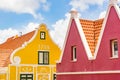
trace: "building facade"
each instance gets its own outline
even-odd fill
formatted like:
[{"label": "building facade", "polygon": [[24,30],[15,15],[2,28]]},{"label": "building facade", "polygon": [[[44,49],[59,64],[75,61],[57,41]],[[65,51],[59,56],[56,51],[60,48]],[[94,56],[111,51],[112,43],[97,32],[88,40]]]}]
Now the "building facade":
[{"label": "building facade", "polygon": [[120,10],[118,5],[117,4],[117,0],[110,0],[107,12],[105,17],[106,18],[93,21],[94,20],[89,20],[79,19],[77,16],[77,11],[71,11],[71,18],[70,20],[68,29],[61,57],[58,63],[57,64],[57,80],[119,80],[120,78],[120,63],[119,65],[120,59],[120,43],[119,45],[120,39]]},{"label": "building facade", "polygon": [[24,43],[23,46],[17,49],[12,53],[10,57],[11,63],[8,68],[8,80],[55,80],[56,78],[56,61],[58,61],[60,56],[61,51],[59,47],[54,43],[49,34],[49,30],[47,28],[45,24],[41,24],[38,29],[36,29],[35,33],[31,40],[27,42]]}]

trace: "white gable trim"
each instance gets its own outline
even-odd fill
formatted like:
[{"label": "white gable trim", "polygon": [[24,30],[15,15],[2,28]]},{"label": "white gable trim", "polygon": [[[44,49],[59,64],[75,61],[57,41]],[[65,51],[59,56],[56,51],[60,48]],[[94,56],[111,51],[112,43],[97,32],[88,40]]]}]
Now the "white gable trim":
[{"label": "white gable trim", "polygon": [[62,52],[60,58],[60,60],[56,63],[61,63],[64,52],[67,41],[67,40],[69,33],[72,21],[74,18],[78,31],[80,36],[83,44],[86,52],[89,60],[91,60],[93,57],[91,53],[91,51],[88,44],[85,36],[81,25],[80,22],[79,18],[77,17],[71,17],[69,23],[66,35],[65,40],[63,46]]},{"label": "white gable trim", "polygon": [[103,23],[100,33],[100,36],[99,36],[97,45],[95,51],[94,55],[94,59],[96,59],[100,45],[102,38],[105,28],[108,17],[111,7],[114,7],[117,13],[119,18],[120,18],[120,12],[119,8],[117,4],[110,4],[109,6],[105,17]]},{"label": "white gable trim", "polygon": [[70,18],[69,22],[68,27],[65,38],[63,45],[62,51],[60,56],[59,61],[55,62],[57,63],[61,63],[64,52],[67,41],[68,36],[70,29],[73,18]]},{"label": "white gable trim", "polygon": [[77,27],[77,28],[79,32],[79,34],[81,38],[83,44],[86,52],[89,60],[91,60],[93,57],[89,46],[84,33],[82,27],[80,23],[80,21],[77,17],[75,20]]},{"label": "white gable trim", "polygon": [[[27,47],[27,44],[31,43],[36,37],[41,26],[44,25],[46,27],[46,25],[44,24],[39,25],[40,27],[35,30],[35,33],[31,39],[27,42],[23,43],[22,47],[20,47],[14,50],[10,57],[10,62],[11,60],[12,64],[16,64],[15,63],[13,59],[13,57],[17,51],[18,51],[25,48],[26,45]],[[48,35],[50,38],[52,42],[52,43],[56,45],[56,44],[52,39],[49,33],[49,31],[47,27],[46,29],[48,30]]]},{"label": "white gable trim", "polygon": [[34,35],[33,36],[27,43],[26,45],[26,41],[25,44],[24,42],[22,46],[14,50],[12,54],[10,56],[10,61],[12,64],[16,64],[15,63],[13,59],[13,55],[14,56],[16,52],[22,49],[24,49],[27,44],[33,41],[37,35],[38,31],[39,30],[36,30]]},{"label": "white gable trim", "polygon": [[118,5],[114,5],[114,7],[118,15],[118,16],[120,20],[120,9]]}]

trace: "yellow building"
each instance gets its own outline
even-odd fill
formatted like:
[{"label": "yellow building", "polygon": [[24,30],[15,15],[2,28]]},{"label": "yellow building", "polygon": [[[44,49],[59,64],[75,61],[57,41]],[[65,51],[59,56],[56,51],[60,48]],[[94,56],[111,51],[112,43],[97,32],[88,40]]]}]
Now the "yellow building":
[{"label": "yellow building", "polygon": [[56,74],[55,76],[56,70],[56,61],[59,59],[60,55],[61,52],[59,47],[54,43],[49,34],[49,30],[47,29],[45,24],[41,24],[39,28],[37,29],[36,30],[34,36],[32,38],[29,42],[25,42],[22,47],[21,47],[17,49],[11,54],[10,59],[12,64],[10,64],[8,68],[8,72],[7,77],[8,75],[8,80],[55,80],[56,78]]}]

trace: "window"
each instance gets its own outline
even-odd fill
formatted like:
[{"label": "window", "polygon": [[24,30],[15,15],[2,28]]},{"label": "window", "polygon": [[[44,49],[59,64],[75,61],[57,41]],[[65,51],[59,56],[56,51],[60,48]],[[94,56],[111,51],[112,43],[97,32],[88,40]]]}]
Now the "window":
[{"label": "window", "polygon": [[33,80],[33,74],[20,74],[20,80]]},{"label": "window", "polygon": [[53,74],[53,80],[56,80],[56,74]]},{"label": "window", "polygon": [[112,40],[111,43],[112,55],[113,58],[118,58],[118,41],[116,40]]},{"label": "window", "polygon": [[41,31],[40,34],[40,39],[43,40],[45,39],[45,35],[46,35],[44,31]]},{"label": "window", "polygon": [[47,64],[45,65],[49,64],[49,52],[47,51],[39,51],[38,54],[38,64]]},{"label": "window", "polygon": [[72,53],[71,58],[74,62],[75,61],[77,60],[76,53],[76,47],[74,46],[72,46]]}]

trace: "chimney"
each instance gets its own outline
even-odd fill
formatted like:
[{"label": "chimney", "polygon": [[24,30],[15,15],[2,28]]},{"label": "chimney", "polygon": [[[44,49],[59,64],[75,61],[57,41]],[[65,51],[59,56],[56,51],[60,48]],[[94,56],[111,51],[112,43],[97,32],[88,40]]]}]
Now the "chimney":
[{"label": "chimney", "polygon": [[19,32],[18,36],[21,37],[22,36],[22,32]]},{"label": "chimney", "polygon": [[70,12],[72,18],[77,18],[78,16],[78,12],[74,9],[73,8]]},{"label": "chimney", "polygon": [[109,0],[109,4],[112,5],[114,5],[118,3],[118,0]]}]

